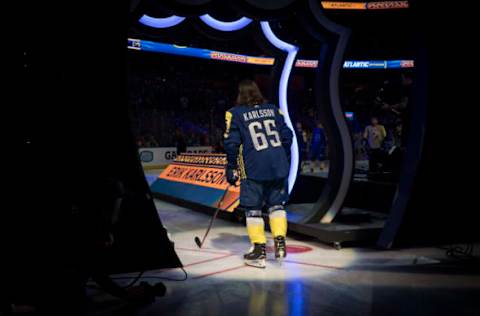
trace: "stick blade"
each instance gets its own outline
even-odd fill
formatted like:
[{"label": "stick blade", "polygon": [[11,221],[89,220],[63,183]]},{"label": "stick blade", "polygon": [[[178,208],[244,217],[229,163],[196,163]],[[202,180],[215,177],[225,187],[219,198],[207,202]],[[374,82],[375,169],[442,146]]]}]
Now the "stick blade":
[{"label": "stick blade", "polygon": [[201,248],[202,246],[202,244],[200,239],[198,236],[194,238],[194,240],[198,247]]}]

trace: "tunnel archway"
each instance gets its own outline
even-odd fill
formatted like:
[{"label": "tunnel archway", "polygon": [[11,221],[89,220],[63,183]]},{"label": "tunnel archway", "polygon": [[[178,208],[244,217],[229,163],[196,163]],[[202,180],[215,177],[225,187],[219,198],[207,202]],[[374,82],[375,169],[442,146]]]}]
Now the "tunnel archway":
[{"label": "tunnel archway", "polygon": [[[272,84],[278,92],[274,94],[273,99],[287,115],[287,124],[293,129],[293,124],[288,115],[288,94],[289,77],[298,52],[304,47],[309,45],[308,40],[294,45],[287,42],[295,39],[281,39],[275,34],[278,21],[290,20],[302,25],[309,41],[314,42],[321,47],[318,53],[320,67],[317,67],[316,103],[326,123],[326,131],[332,145],[331,151],[332,159],[329,175],[324,190],[315,203],[297,208],[291,207],[292,215],[291,220],[297,223],[330,223],[340,211],[351,180],[353,162],[350,135],[343,114],[338,95],[338,73],[341,67],[346,43],[348,39],[348,30],[329,21],[320,13],[322,9],[317,1],[311,1],[307,4],[303,5],[289,3],[273,15],[271,10],[269,20],[262,20],[249,15],[249,10],[237,6],[234,17],[227,21],[222,21],[209,14],[208,6],[197,10],[194,15],[191,11],[185,12],[181,6],[158,6],[152,1],[150,5],[156,9],[146,12],[140,17],[137,27],[141,33],[152,31],[159,37],[165,32],[175,32],[182,23],[192,23],[197,31],[206,36],[226,40],[252,37],[251,33],[255,34],[254,38],[266,51],[275,56],[275,64],[272,68]],[[309,189],[300,185],[294,186],[298,171],[298,147],[295,140],[292,149],[292,159],[289,186],[294,195],[301,196],[303,191]],[[296,9],[287,14],[285,7]]]}]

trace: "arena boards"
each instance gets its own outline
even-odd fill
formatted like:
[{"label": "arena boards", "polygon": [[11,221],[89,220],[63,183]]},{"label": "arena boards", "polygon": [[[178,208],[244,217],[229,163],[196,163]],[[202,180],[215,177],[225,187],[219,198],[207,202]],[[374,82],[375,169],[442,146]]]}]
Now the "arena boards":
[{"label": "arena boards", "polygon": [[[160,197],[168,197],[172,199],[214,208],[220,206],[221,210],[232,213],[239,204],[239,200],[240,190],[238,186],[234,187],[228,185],[225,175],[226,157],[224,154],[182,154],[177,157],[159,176],[151,185],[151,189],[154,194]],[[228,191],[223,201],[219,206],[219,204],[224,192],[228,187]]]}]

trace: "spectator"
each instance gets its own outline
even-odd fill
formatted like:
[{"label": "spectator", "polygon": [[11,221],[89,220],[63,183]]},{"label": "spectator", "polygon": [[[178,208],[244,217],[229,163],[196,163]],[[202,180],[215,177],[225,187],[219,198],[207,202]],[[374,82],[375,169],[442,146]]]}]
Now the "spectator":
[{"label": "spectator", "polygon": [[313,163],[312,168],[312,172],[314,172],[316,166],[318,163],[320,171],[322,171],[325,169],[326,152],[326,148],[327,144],[325,132],[322,123],[317,122],[316,126],[313,131],[312,136],[310,151],[310,159]]},{"label": "spectator", "polygon": [[401,122],[402,121],[399,121],[390,132],[391,140],[391,146],[389,146],[388,150],[391,151],[392,151],[397,148],[400,149],[402,145],[402,140],[403,136],[402,134],[403,126]]},{"label": "spectator", "polygon": [[303,161],[307,158],[306,156],[307,150],[306,146],[307,142],[307,135],[305,131],[303,130],[302,123],[297,121],[296,125],[295,132],[299,149],[300,149],[300,160],[303,164]]},{"label": "spectator", "polygon": [[159,145],[157,141],[153,135],[149,135],[148,137],[147,135],[147,142],[146,140],[147,146],[148,147],[159,147]]},{"label": "spectator", "polygon": [[175,131],[175,137],[176,149],[177,155],[181,155],[179,154],[184,153],[187,151],[187,144],[184,136],[181,130],[177,128]]},{"label": "spectator", "polygon": [[145,146],[145,142],[143,136],[139,136],[138,138],[137,136],[137,140],[136,143],[138,148],[146,147]]},{"label": "spectator", "polygon": [[383,125],[379,124],[378,117],[371,117],[371,124],[366,127],[363,136],[367,141],[369,156],[369,172],[376,172],[380,171],[382,160],[382,148],[383,142],[386,136],[386,131]]}]

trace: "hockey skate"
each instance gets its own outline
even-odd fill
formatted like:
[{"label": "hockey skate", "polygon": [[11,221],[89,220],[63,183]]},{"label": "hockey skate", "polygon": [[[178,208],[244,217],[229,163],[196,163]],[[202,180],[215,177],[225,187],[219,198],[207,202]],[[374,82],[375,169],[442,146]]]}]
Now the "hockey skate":
[{"label": "hockey skate", "polygon": [[286,256],[287,254],[285,239],[286,238],[282,236],[278,236],[274,238],[275,252],[275,258],[281,263]]},{"label": "hockey skate", "polygon": [[265,268],[266,266],[266,248],[265,244],[263,244],[255,243],[250,250],[250,252],[244,255],[244,260],[245,264],[251,266],[259,268]]}]

